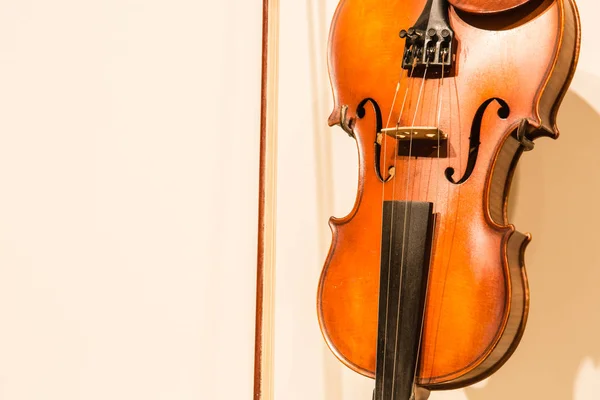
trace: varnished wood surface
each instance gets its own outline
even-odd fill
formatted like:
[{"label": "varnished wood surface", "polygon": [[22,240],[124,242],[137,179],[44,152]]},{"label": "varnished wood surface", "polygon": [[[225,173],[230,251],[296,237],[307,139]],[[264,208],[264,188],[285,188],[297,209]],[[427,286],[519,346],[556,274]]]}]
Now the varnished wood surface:
[{"label": "varnished wood surface", "polygon": [[[335,14],[330,37],[329,65],[335,105],[329,124],[340,123],[341,106],[348,105],[359,156],[359,184],[355,206],[347,217],[331,219],[332,245],[322,273],[318,295],[319,322],[328,345],[340,360],[356,371],[369,376],[374,375],[377,320],[382,200],[431,201],[437,216],[434,238],[418,378],[419,384],[432,389],[458,387],[484,378],[502,365],[514,350],[523,332],[528,308],[528,291],[522,253],[531,237],[517,232],[506,218],[506,201],[513,171],[522,149],[512,134],[524,118],[529,123],[532,138],[543,135],[557,137],[555,114],[574,69],[578,53],[579,25],[574,3],[569,0],[546,0],[515,9],[517,14],[528,7],[529,15],[504,13],[501,26],[493,14],[470,17],[451,9],[450,21],[457,40],[455,73],[443,80],[411,77],[399,68],[405,42],[397,37],[399,29],[410,27],[421,13],[425,0],[390,0],[382,3],[369,0],[342,0]],[[384,126],[394,126],[397,119],[404,126],[437,126],[438,104],[442,98],[439,127],[449,135],[449,158],[394,158],[395,140],[386,136],[381,174],[387,176],[389,167],[395,167],[395,177],[384,185],[378,180],[374,166],[375,119],[368,105],[365,118],[358,119],[355,113],[358,103],[368,97],[375,99],[381,107]],[[503,120],[496,115],[500,105],[493,103],[483,116],[479,153],[473,175],[462,185],[451,184],[444,176],[444,169],[453,167],[457,178],[463,175],[467,164],[470,129],[475,112],[484,101],[495,97],[503,99],[510,107],[509,117]],[[400,85],[394,109],[390,108],[400,75]],[[400,115],[405,92],[405,107]]]},{"label": "varnished wood surface", "polygon": [[536,0],[448,0],[450,4],[464,11],[475,13],[494,13],[501,12],[513,9],[529,2],[532,2]]}]

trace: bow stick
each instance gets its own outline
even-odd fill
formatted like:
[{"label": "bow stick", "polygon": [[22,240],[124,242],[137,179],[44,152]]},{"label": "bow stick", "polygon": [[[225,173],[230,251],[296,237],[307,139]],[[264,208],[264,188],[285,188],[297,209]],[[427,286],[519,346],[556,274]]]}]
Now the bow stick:
[{"label": "bow stick", "polygon": [[275,225],[276,203],[276,163],[277,91],[278,53],[278,0],[263,0],[262,51],[260,142],[259,180],[259,200],[257,272],[254,376],[254,400],[273,400],[273,395],[273,318],[275,262]]}]

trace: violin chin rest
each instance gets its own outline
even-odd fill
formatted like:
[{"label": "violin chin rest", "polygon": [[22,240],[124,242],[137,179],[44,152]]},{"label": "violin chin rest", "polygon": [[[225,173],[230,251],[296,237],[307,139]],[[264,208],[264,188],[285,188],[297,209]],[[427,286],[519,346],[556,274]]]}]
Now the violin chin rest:
[{"label": "violin chin rest", "polygon": [[540,3],[544,0],[498,0],[494,1],[486,0],[448,0],[449,3],[456,8],[463,11],[475,14],[493,14],[508,11],[516,8],[528,3]]}]

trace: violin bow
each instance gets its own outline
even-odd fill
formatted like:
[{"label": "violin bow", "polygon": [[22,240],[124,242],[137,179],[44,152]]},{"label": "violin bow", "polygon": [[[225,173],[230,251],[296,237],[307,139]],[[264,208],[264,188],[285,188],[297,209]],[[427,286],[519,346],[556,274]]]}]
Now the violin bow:
[{"label": "violin bow", "polygon": [[263,0],[262,39],[261,107],[260,128],[259,194],[258,237],[255,338],[254,377],[254,400],[273,400],[273,358],[275,259],[276,176],[277,124],[278,45],[279,11],[279,0]]}]

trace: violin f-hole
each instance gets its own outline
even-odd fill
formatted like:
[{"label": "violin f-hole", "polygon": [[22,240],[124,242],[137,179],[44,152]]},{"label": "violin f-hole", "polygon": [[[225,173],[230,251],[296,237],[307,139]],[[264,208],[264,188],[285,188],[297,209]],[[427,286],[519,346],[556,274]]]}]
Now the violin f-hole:
[{"label": "violin f-hole", "polygon": [[471,175],[475,167],[478,155],[479,145],[480,147],[481,127],[484,113],[490,104],[495,101],[499,103],[501,107],[499,108],[497,113],[499,118],[506,119],[510,113],[510,109],[507,103],[502,98],[490,98],[483,103],[478,109],[474,118],[471,129],[471,134],[469,138],[469,153],[467,166],[464,174],[457,182],[453,177],[455,171],[453,167],[448,167],[445,171],[446,178],[452,183],[457,185],[466,182]]},{"label": "violin f-hole", "polygon": [[389,175],[384,179],[381,173],[381,142],[378,136],[382,130],[383,123],[382,122],[382,116],[380,107],[374,99],[370,98],[364,98],[358,105],[356,111],[357,118],[362,119],[366,115],[365,104],[370,103],[374,111],[376,119],[376,135],[374,144],[375,152],[375,170],[378,178],[381,182],[386,183],[392,179],[394,175],[394,168],[393,166],[388,169]]}]

